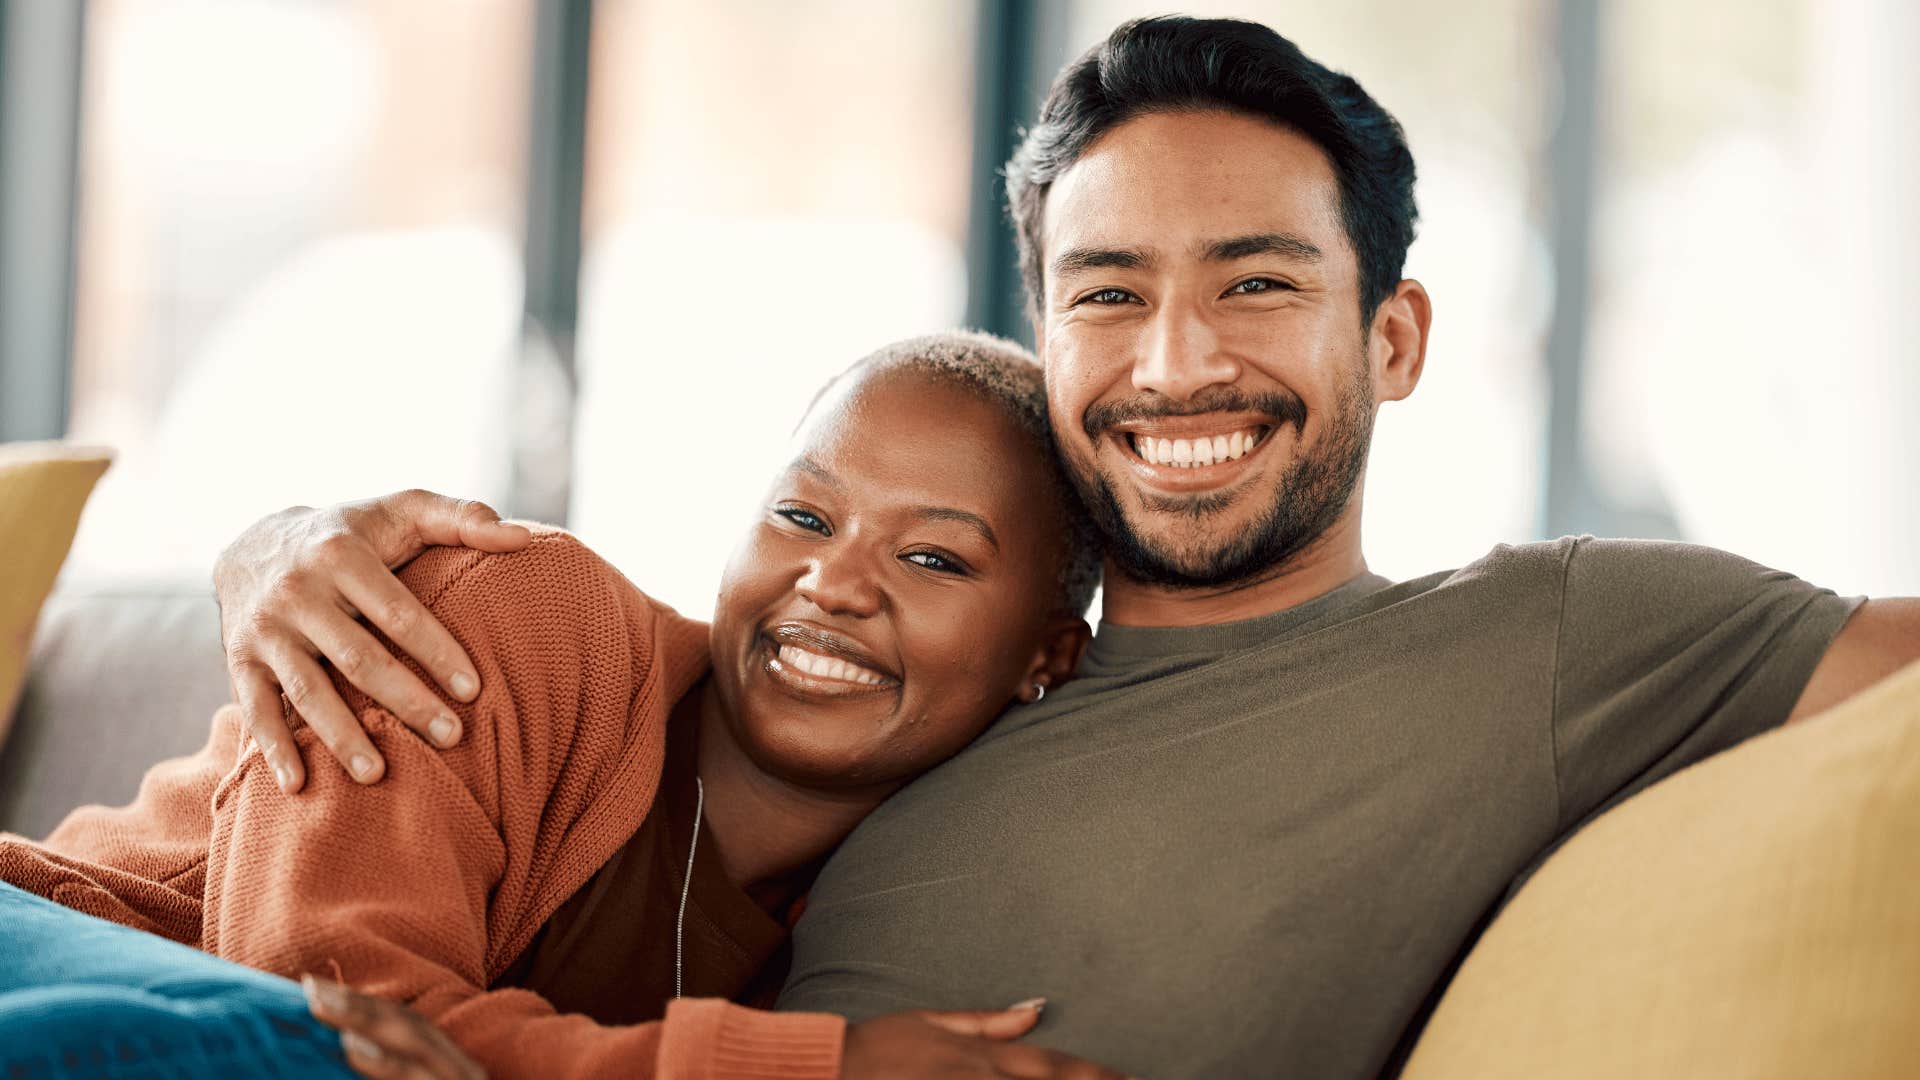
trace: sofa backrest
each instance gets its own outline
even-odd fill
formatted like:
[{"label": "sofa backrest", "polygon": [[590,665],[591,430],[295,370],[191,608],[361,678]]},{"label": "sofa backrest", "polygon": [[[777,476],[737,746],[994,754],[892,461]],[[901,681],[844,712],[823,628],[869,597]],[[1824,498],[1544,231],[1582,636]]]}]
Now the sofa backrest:
[{"label": "sofa backrest", "polygon": [[219,636],[218,610],[207,585],[91,586],[62,584],[42,611],[13,730],[0,750],[0,829],[41,838],[74,807],[90,803],[121,804],[131,800],[147,767],[161,760],[193,752],[204,744],[214,710],[231,698]]}]

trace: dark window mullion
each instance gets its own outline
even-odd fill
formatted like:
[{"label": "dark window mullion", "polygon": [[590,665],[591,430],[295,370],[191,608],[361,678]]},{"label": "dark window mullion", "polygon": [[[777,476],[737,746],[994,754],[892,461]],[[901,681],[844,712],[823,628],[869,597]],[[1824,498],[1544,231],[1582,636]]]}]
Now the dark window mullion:
[{"label": "dark window mullion", "polygon": [[81,0],[13,0],[0,4],[0,440],[61,438],[66,433],[70,409],[80,101],[86,4]]}]

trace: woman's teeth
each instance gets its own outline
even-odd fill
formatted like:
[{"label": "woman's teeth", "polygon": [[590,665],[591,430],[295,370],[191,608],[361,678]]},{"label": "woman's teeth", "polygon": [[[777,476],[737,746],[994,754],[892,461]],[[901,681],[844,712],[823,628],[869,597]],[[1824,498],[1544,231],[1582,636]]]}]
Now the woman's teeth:
[{"label": "woman's teeth", "polygon": [[1128,437],[1137,456],[1150,463],[1186,468],[1200,467],[1237,459],[1251,451],[1262,439],[1262,428],[1254,427],[1211,437],[1168,439],[1135,434]]},{"label": "woman's teeth", "polygon": [[826,656],[808,651],[790,644],[780,646],[777,655],[781,662],[799,671],[818,678],[845,681],[867,686],[879,686],[887,681],[886,677],[865,667],[840,659]]}]

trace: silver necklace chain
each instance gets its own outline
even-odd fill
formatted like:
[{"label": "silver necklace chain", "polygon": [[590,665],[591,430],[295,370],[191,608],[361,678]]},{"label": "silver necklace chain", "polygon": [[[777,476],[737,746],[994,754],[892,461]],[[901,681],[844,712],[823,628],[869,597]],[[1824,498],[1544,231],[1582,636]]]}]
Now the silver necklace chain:
[{"label": "silver necklace chain", "polygon": [[676,922],[675,943],[675,987],[674,998],[679,999],[683,993],[684,947],[684,923],[704,803],[704,787],[696,775],[696,810],[683,885]]}]

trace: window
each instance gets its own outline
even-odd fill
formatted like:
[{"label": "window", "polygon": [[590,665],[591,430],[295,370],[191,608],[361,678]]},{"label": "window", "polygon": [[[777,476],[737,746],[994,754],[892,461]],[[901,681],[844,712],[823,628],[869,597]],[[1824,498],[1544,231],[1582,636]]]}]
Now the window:
[{"label": "window", "polygon": [[520,328],[520,222],[531,0],[421,0],[310,4],[244,0],[157,5],[128,0],[93,0],[87,8],[72,439],[113,444],[120,454],[91,504],[71,560],[77,573],[203,576],[221,546],[254,518],[290,503],[326,503],[413,485],[496,499],[506,483],[507,452],[499,436]]},{"label": "window", "polygon": [[1666,506],[1685,538],[1734,551],[1846,593],[1920,594],[1920,363],[1910,334],[1912,298],[1920,282],[1910,250],[1920,227],[1911,195],[1920,185],[1920,82],[1908,55],[1920,21],[1911,4],[1826,4],[1808,0],[1671,4],[1629,0],[1604,6],[1602,140],[1588,421],[1597,473],[1618,500]]},{"label": "window", "polygon": [[573,509],[574,529],[650,593],[699,618],[709,614],[721,570],[807,403],[827,379],[890,340],[959,324],[965,314],[974,15],[972,4],[707,5],[632,1],[595,9],[579,344],[580,402]]}]

